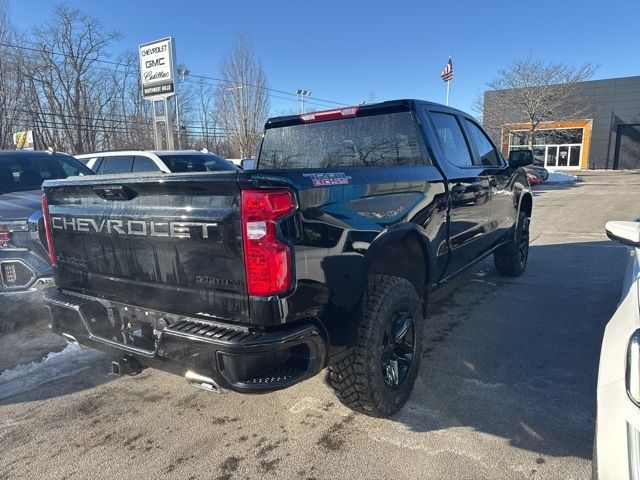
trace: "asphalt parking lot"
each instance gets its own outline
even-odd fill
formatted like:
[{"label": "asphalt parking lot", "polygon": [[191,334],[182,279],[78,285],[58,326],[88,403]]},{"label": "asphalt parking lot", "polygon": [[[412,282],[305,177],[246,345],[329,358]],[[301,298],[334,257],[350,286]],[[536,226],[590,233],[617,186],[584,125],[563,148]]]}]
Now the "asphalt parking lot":
[{"label": "asphalt parking lot", "polygon": [[616,309],[627,250],[607,240],[603,226],[608,219],[630,220],[640,215],[640,174],[588,172],[578,184],[541,187],[535,193],[529,266],[525,275],[515,280],[498,277],[490,261],[483,262],[468,275],[433,295],[427,320],[427,339],[421,372],[409,404],[393,419],[381,420],[354,414],[339,404],[320,376],[287,390],[263,396],[217,395],[188,387],[183,379],[150,369],[135,377],[112,377],[108,358],[98,352],[67,347],[48,333],[43,323],[0,339],[0,478],[204,478],[227,479],[259,478],[532,479],[585,479],[590,477],[596,377],[600,344],[605,323]]}]

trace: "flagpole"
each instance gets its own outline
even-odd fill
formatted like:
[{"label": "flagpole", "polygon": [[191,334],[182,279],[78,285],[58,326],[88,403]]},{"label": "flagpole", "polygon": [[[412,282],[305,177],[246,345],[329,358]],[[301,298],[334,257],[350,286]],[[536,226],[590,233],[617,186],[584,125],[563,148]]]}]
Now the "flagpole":
[{"label": "flagpole", "polygon": [[449,106],[449,100],[450,84],[450,80],[446,82],[447,87],[446,90],[446,106]]}]

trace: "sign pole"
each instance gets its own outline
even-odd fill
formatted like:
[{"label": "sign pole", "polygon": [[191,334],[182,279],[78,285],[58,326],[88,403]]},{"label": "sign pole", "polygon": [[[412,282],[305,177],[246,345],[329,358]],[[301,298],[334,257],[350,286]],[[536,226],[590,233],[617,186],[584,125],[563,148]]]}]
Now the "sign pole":
[{"label": "sign pole", "polygon": [[[178,145],[178,149],[181,149],[181,136],[180,127],[179,106],[179,100],[177,92],[175,96],[175,100],[176,122],[177,139]],[[173,128],[172,126],[172,130],[173,132]]]},{"label": "sign pole", "polygon": [[165,97],[164,100],[165,125],[166,139],[167,150],[175,150],[174,139],[174,128],[171,114],[169,110],[169,106],[168,97]]}]

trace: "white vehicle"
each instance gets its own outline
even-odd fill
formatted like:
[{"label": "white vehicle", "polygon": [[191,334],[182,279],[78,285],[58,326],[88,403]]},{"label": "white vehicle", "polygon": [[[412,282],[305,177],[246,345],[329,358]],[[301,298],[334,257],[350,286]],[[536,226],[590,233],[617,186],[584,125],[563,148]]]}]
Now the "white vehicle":
[{"label": "white vehicle", "polygon": [[167,173],[186,172],[198,172],[228,170],[237,170],[236,166],[222,157],[206,151],[180,150],[168,151],[153,151],[132,150],[128,151],[118,151],[84,154],[74,156],[97,174],[113,174],[150,172],[159,171]]},{"label": "white vehicle", "polygon": [[601,352],[598,377],[597,396],[596,432],[594,441],[593,478],[603,480],[640,480],[640,301],[639,297],[640,279],[640,222],[629,222],[607,222],[606,227],[607,236],[613,240],[633,248],[629,250],[629,260],[624,280],[621,298],[618,308],[606,327]]}]

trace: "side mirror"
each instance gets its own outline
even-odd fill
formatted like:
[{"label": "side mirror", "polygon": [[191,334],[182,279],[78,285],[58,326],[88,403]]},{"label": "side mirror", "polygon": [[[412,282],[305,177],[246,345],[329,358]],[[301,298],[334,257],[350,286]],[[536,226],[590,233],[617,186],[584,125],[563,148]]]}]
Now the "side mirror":
[{"label": "side mirror", "polygon": [[533,150],[512,150],[509,154],[509,166],[514,168],[521,167],[533,164]]},{"label": "side mirror", "polygon": [[240,165],[243,170],[250,170],[255,169],[256,163],[256,159],[250,158],[252,159],[242,159]]},{"label": "side mirror", "polygon": [[611,221],[606,223],[605,229],[608,237],[612,240],[625,245],[633,247],[640,248],[640,222],[624,221]]}]

